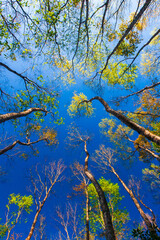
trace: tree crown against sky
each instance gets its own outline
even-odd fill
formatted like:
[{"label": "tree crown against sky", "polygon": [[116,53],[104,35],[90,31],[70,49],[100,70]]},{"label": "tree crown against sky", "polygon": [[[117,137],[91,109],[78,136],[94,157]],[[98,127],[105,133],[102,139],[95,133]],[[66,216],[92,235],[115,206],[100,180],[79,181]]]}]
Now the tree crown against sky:
[{"label": "tree crown against sky", "polygon": [[[2,79],[0,87],[1,99],[1,109],[0,122],[3,127],[3,134],[0,153],[2,159],[12,156],[12,158],[19,156],[30,159],[42,150],[37,148],[45,143],[50,146],[62,141],[57,135],[58,125],[63,123],[64,115],[59,114],[69,105],[67,100],[62,110],[57,108],[64,101],[63,94],[66,90],[65,86],[75,85],[81,81],[88,87],[92,89],[92,97],[88,92],[85,87],[78,88],[78,93],[73,93],[73,98],[67,112],[73,117],[79,115],[92,116],[95,104],[99,110],[104,107],[106,111],[99,125],[103,134],[113,147],[118,161],[133,162],[138,159],[146,164],[143,170],[144,178],[150,186],[154,196],[158,202],[158,196],[155,192],[155,188],[159,187],[160,132],[159,119],[159,68],[159,46],[160,40],[159,17],[159,0],[134,1],[122,0],[91,1],[85,0],[34,1],[4,0],[0,2],[0,35],[1,73]],[[149,222],[148,229],[151,233],[158,230],[154,220]],[[106,92],[107,86],[118,94],[112,98],[110,92]],[[15,134],[12,129],[6,138],[6,128],[13,129],[13,125],[17,130]],[[98,100],[103,106],[96,105],[94,100]],[[142,80],[141,74],[145,75],[147,80]],[[25,146],[32,150],[24,150]],[[20,146],[20,153],[17,147]]]}]

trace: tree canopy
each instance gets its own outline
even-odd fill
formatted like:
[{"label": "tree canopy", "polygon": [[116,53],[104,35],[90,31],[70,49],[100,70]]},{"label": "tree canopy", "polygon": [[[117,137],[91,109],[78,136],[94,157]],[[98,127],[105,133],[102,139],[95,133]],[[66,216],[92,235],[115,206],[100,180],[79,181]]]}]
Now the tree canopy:
[{"label": "tree canopy", "polygon": [[[5,201],[5,205],[2,199],[0,233],[0,238],[5,239],[68,239],[97,239],[96,237],[108,239],[160,239],[160,223],[158,217],[160,181],[160,92],[159,69],[160,31],[159,26],[160,0],[104,0],[100,1],[78,0],[40,0],[36,1],[26,0],[0,0],[0,73],[1,77],[0,86],[0,122],[1,126],[0,151],[1,162],[0,171],[0,184]],[[74,198],[70,185],[80,180],[81,196],[77,196],[78,209],[74,204]],[[54,185],[55,192],[54,206],[61,205],[56,209],[52,207],[49,197]],[[64,177],[60,177],[65,168],[61,160],[62,158],[67,169]],[[132,209],[136,209],[139,218],[135,219]],[[120,200],[126,206],[126,210],[119,205]],[[28,175],[32,183],[32,187],[28,187],[29,183]],[[59,189],[54,184],[61,181]],[[51,221],[56,230],[52,232]],[[79,162],[73,171],[75,161]],[[80,219],[85,212],[85,220]],[[32,195],[27,194],[26,186]],[[71,151],[71,147],[75,148],[77,152]],[[128,207],[128,201],[134,203]],[[66,141],[69,148],[64,147]],[[19,222],[23,228],[19,230]],[[69,134],[65,142],[68,130]],[[63,209],[67,209],[65,215]],[[10,167],[6,164],[12,163]],[[62,182],[63,178],[67,180]]]}]

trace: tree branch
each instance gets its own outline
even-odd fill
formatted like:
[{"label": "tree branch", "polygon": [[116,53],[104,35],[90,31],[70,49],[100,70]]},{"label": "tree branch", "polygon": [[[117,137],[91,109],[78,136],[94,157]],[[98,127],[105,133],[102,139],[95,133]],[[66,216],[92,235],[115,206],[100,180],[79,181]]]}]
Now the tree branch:
[{"label": "tree branch", "polygon": [[18,118],[26,116],[33,112],[42,111],[40,112],[45,112],[46,115],[48,112],[47,110],[40,108],[39,108],[33,107],[35,108],[30,108],[26,110],[21,112],[16,112],[18,113],[14,112],[0,115],[0,123],[2,123],[9,120]]},{"label": "tree branch", "polygon": [[130,94],[126,96],[123,96],[118,99],[123,100],[134,95],[140,94],[141,93],[146,90],[151,89],[159,85],[160,85],[160,82],[158,82],[149,86],[147,86],[140,90],[136,92]]},{"label": "tree branch", "polygon": [[134,130],[140,134],[144,136],[149,140],[156,143],[158,145],[160,145],[160,136],[154,134],[145,128],[136,123],[122,114],[118,111],[111,109],[106,101],[102,98],[98,96],[94,97],[89,100],[85,100],[80,103],[87,102],[92,102],[94,100],[98,100],[105,108],[106,112],[110,113],[111,114],[117,118],[126,125],[130,128]]},{"label": "tree branch", "polygon": [[14,141],[11,145],[8,146],[1,150],[0,151],[0,155],[1,155],[7,152],[12,149],[18,144],[25,146],[29,146],[33,144],[35,144],[39,142],[44,140],[47,141],[47,138],[42,138],[40,139],[39,139],[36,141],[31,142],[29,141],[25,143],[26,142],[22,142],[19,140]]},{"label": "tree branch", "polygon": [[111,57],[115,52],[119,46],[125,38],[135,25],[137,22],[141,17],[148,7],[149,5],[152,1],[153,0],[146,0],[146,1],[143,6],[140,10],[138,14],[135,17],[128,27],[119,41],[112,51],[108,56],[104,67],[101,72],[101,76],[103,72],[106,68]]},{"label": "tree branch", "polygon": [[4,67],[9,71],[13,73],[23,79],[26,84],[27,81],[27,83],[32,85],[38,89],[39,90],[41,90],[47,92],[52,95],[54,94],[51,93],[45,88],[41,86],[34,81],[29,79],[28,77],[24,76],[21,74],[12,69],[5,64],[1,62],[0,61],[0,66],[3,66]]},{"label": "tree branch", "polygon": [[159,160],[160,162],[160,156],[159,156],[149,149],[145,147],[133,140],[132,140],[127,136],[125,137],[131,142],[138,146],[138,148],[139,148],[147,152],[155,158]]}]

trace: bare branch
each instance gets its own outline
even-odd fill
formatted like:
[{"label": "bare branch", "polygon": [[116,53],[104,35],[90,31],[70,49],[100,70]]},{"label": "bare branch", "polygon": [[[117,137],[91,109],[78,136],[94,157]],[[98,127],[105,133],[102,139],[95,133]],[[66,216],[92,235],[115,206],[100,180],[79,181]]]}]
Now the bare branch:
[{"label": "bare branch", "polygon": [[[32,236],[35,229],[35,226],[37,222],[38,218],[39,215],[45,203],[48,198],[51,191],[56,182],[60,181],[59,176],[60,178],[60,176],[64,170],[65,169],[64,165],[60,162],[59,161],[56,165],[54,161],[53,165],[52,162],[48,168],[48,172],[47,170],[48,176],[46,177],[48,177],[50,182],[50,186],[49,186],[47,191],[42,199],[39,198],[39,205],[37,202],[38,206],[37,211],[34,218],[30,231],[27,238],[24,240],[30,240]],[[33,185],[35,193],[36,194],[37,190],[39,193],[39,188],[40,187],[36,186],[36,180],[32,180]],[[42,188],[43,186],[43,184],[48,184],[45,182],[41,183],[42,179],[40,178],[41,181],[38,183],[42,184]],[[50,178],[52,175],[52,179]],[[51,173],[53,174],[50,174]],[[38,178],[39,180],[39,177]]]},{"label": "bare branch", "polygon": [[28,82],[27,83],[32,85],[39,90],[47,92],[52,95],[53,95],[53,94],[49,92],[49,90],[41,86],[34,81],[29,79],[28,77],[24,76],[21,74],[12,69],[5,64],[1,62],[0,61],[0,66],[3,66],[4,67],[9,71],[13,73],[18,76],[24,80],[24,83]]},{"label": "bare branch", "polygon": [[17,144],[25,146],[29,146],[33,144],[35,144],[41,141],[48,141],[47,138],[43,138],[39,139],[37,141],[29,142],[22,142],[18,140],[15,141],[10,145],[1,150],[0,151],[0,155],[4,154],[5,153],[14,148]]},{"label": "bare branch", "polygon": [[147,86],[140,90],[136,92],[130,94],[126,96],[119,97],[119,100],[123,100],[134,95],[140,94],[141,93],[145,91],[146,90],[151,89],[160,85],[160,82],[156,82],[158,83],[155,83],[149,86]]}]

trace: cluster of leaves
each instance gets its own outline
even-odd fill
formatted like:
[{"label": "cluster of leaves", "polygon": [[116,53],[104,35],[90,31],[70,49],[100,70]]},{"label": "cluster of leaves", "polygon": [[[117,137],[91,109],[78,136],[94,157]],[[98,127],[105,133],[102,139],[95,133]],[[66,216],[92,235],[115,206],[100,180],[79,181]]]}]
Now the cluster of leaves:
[{"label": "cluster of leaves", "polygon": [[[28,87],[27,85],[27,90],[20,90],[19,93],[16,93],[14,104],[14,110],[18,112],[26,110],[29,108],[34,107],[41,108],[45,110],[53,116],[54,113],[54,122],[58,124],[61,124],[63,121],[63,119],[59,117],[58,111],[57,110],[59,102],[58,102],[57,98],[58,96],[56,92],[54,92],[51,94],[44,92],[46,91],[40,90],[35,90],[35,88],[33,86],[29,85]],[[32,121],[34,121],[42,123],[44,120],[44,114],[42,111],[41,111],[34,112],[34,118],[32,118]]]},{"label": "cluster of leaves", "polygon": [[3,237],[5,237],[8,231],[12,230],[16,224],[17,224],[19,219],[25,212],[28,214],[32,211],[31,208],[33,204],[33,198],[31,195],[27,196],[26,195],[22,196],[19,194],[13,194],[15,193],[11,194],[10,195],[8,199],[8,203],[6,206],[7,210],[6,219],[6,223],[2,225],[0,225],[0,236],[3,240]]},{"label": "cluster of leaves", "polygon": [[68,112],[71,117],[73,117],[77,115],[82,115],[83,117],[83,115],[88,117],[92,115],[93,114],[93,110],[92,103],[90,102],[85,102],[87,101],[87,97],[82,93],[78,94],[74,93],[74,97],[73,95],[72,100],[70,106],[68,108]]},{"label": "cluster of leaves", "polygon": [[[139,37],[140,32],[136,29],[131,31],[130,31],[128,35],[126,37],[122,42],[116,51],[117,56],[118,55],[122,55],[127,57],[131,55],[133,55],[136,50],[138,46],[141,41],[140,36]],[[129,25],[129,23],[134,19],[129,20],[131,21],[125,21],[123,20],[119,26],[119,32],[117,32],[118,37],[120,40],[125,31]],[[140,24],[136,26],[138,26],[141,24],[139,23]],[[140,27],[139,28],[140,30]]]},{"label": "cluster of leaves", "polygon": [[[100,129],[102,134],[113,144],[114,148],[114,150],[120,158],[124,160],[129,159],[130,159],[130,161],[133,161],[133,159],[131,160],[130,157],[133,150],[131,144],[129,144],[127,138],[133,135],[133,131],[131,129],[120,123],[116,120],[112,118],[103,118],[99,124]],[[125,152],[124,150],[125,148]]]},{"label": "cluster of leaves", "polygon": [[13,193],[14,194],[10,194],[10,196],[8,200],[9,200],[7,205],[6,206],[9,211],[10,209],[11,204],[12,206],[14,205],[18,207],[18,213],[21,210],[23,210],[28,213],[32,212],[31,211],[31,207],[33,204],[33,197],[31,195],[27,196],[22,196],[19,194],[17,194],[17,195]]},{"label": "cluster of leaves", "polygon": [[[102,177],[98,181],[101,187],[104,192],[108,202],[111,214],[114,227],[117,236],[120,235],[124,235],[121,233],[125,230],[124,227],[126,223],[129,219],[129,215],[128,212],[120,207],[120,203],[123,197],[124,196],[121,196],[119,192],[119,188],[118,184],[115,184],[108,180]],[[89,212],[89,216],[91,227],[91,232],[96,233],[101,231],[102,233],[104,230],[104,226],[102,214],[99,201],[98,199],[98,195],[93,184],[89,184],[87,188],[89,194],[90,204],[91,211]]]},{"label": "cluster of leaves", "polygon": [[[20,27],[20,23],[16,21],[14,21],[14,17],[10,13],[7,19],[5,16],[4,10],[2,7],[2,2],[0,2],[0,17],[1,15],[0,22],[0,56],[3,52],[6,56],[7,52],[8,52],[9,57],[13,60],[16,60],[16,56],[14,52],[20,48],[20,42],[17,41],[15,35],[18,31]],[[12,35],[10,35],[10,32],[12,32]]]},{"label": "cluster of leaves", "polygon": [[114,62],[115,63],[110,63],[107,68],[103,71],[102,78],[104,80],[110,85],[115,86],[113,85],[118,84],[124,86],[126,89],[131,88],[132,88],[135,82],[135,78],[137,77],[137,68],[136,66],[132,66],[132,67],[128,69],[128,64],[124,63],[120,63]]}]

